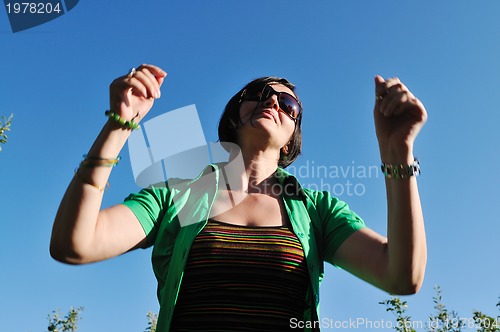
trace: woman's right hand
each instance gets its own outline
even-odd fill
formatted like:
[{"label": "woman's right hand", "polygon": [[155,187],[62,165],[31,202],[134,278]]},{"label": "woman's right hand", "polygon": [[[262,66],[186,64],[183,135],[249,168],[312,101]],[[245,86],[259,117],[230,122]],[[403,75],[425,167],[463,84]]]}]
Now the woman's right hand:
[{"label": "woman's right hand", "polygon": [[[50,250],[52,257],[59,261],[72,264],[80,264],[98,261],[117,256],[146,244],[146,236],[143,228],[132,211],[122,204],[118,204],[103,210],[101,208],[104,187],[109,178],[111,167],[83,167],[78,170],[77,175],[70,184],[62,200],[55,218],[50,246]],[[133,119],[136,124],[148,113],[152,106],[155,98],[159,98],[160,88],[167,74],[160,68],[156,66],[143,64],[136,69],[134,74],[128,74],[114,80],[110,86],[110,111],[129,121]],[[104,127],[89,151],[87,155],[99,158],[115,158],[123,147],[130,134],[131,130],[114,130],[123,126],[111,119]]]},{"label": "woman's right hand", "polygon": [[159,67],[148,64],[141,64],[135,71],[114,80],[110,86],[110,111],[129,121],[133,119],[137,124],[147,114],[153,105],[155,99],[161,97],[160,88],[167,74]]}]

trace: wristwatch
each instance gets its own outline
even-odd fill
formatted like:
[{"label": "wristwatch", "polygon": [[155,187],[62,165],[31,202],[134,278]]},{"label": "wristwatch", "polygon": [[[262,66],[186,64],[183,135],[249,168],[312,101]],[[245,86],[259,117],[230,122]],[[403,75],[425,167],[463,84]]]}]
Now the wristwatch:
[{"label": "wristwatch", "polygon": [[390,164],[382,163],[381,168],[383,175],[388,178],[405,179],[410,177],[419,175],[421,173],[419,159],[415,158],[413,163],[409,165],[405,164]]}]

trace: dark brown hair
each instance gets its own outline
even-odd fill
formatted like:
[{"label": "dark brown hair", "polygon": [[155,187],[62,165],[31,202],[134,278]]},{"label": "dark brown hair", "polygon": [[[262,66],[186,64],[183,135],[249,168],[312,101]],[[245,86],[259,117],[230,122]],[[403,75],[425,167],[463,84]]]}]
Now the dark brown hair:
[{"label": "dark brown hair", "polygon": [[[261,77],[252,81],[234,95],[228,102],[226,106],[219,122],[218,128],[219,142],[230,142],[238,145],[238,132],[241,122],[239,111],[243,96],[246,90],[250,88],[261,87],[272,84],[282,84],[294,92],[295,96],[300,104],[300,101],[295,91],[295,86],[286,79],[277,77]],[[301,152],[302,144],[301,122],[302,118],[302,111],[296,120],[295,127],[292,137],[288,146],[288,153],[284,154],[281,150],[278,166],[284,168],[288,166],[297,159]]]}]

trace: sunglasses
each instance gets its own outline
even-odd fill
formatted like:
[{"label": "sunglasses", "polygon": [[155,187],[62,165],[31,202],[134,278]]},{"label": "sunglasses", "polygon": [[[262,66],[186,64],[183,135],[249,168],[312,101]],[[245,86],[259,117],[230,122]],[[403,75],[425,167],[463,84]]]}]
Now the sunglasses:
[{"label": "sunglasses", "polygon": [[290,117],[294,121],[296,121],[302,111],[302,107],[296,98],[292,95],[286,92],[279,92],[275,90],[269,85],[265,85],[263,89],[260,89],[256,87],[246,89],[242,94],[241,101],[256,101],[261,102],[266,100],[274,95],[278,95],[278,102],[280,110]]}]

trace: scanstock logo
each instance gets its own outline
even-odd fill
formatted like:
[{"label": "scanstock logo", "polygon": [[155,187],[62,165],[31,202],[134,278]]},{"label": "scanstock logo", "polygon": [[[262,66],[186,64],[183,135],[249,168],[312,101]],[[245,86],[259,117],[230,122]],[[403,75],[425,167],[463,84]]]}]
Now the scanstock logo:
[{"label": "scanstock logo", "polygon": [[47,0],[43,1],[25,0],[18,1],[8,0],[4,0],[5,8],[10,22],[11,28],[14,33],[32,28],[41,25],[57,18],[65,14],[74,8],[78,4],[79,0]]}]

